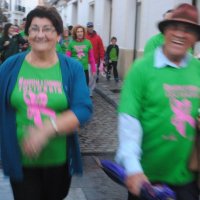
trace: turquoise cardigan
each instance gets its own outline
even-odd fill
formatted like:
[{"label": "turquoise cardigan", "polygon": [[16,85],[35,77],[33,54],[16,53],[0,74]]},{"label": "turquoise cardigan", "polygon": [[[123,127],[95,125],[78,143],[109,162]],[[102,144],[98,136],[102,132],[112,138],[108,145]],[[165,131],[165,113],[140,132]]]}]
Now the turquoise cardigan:
[{"label": "turquoise cardigan", "polygon": [[[26,56],[28,52],[25,52],[12,56],[5,61],[0,67],[0,142],[2,163],[4,174],[8,176],[13,180],[22,180],[23,176],[21,159],[20,158],[20,151],[17,138],[16,130],[16,114],[14,108],[10,104],[10,96],[16,83],[19,71]],[[75,114],[79,121],[81,126],[91,118],[93,107],[92,109],[92,104],[87,86],[83,69],[79,62],[62,54],[58,54],[60,64],[64,91],[69,103],[70,110]],[[76,174],[82,174],[82,165],[80,149],[79,145],[78,136],[76,132],[67,137],[68,146],[68,151],[69,171],[71,175]]]}]

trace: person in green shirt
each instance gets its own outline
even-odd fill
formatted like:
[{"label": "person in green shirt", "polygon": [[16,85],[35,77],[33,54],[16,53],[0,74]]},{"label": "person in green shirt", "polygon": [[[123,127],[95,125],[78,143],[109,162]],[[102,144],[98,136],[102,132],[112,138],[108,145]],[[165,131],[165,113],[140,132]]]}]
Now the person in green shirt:
[{"label": "person in green shirt", "polygon": [[[151,52],[156,49],[156,48],[164,43],[164,35],[161,33],[159,33],[155,35],[148,39],[148,40],[145,45],[144,50],[144,55],[145,55],[150,52]],[[171,17],[173,10],[171,9],[169,10],[168,10],[164,13],[163,18],[165,20],[171,19],[169,18]]]},{"label": "person in green shirt", "polygon": [[78,25],[73,28],[73,32],[72,34],[73,40],[72,40],[69,42],[66,54],[71,57],[76,59],[77,60],[82,64],[85,74],[87,84],[89,84],[89,77],[88,64],[90,64],[92,73],[94,76],[96,73],[96,68],[94,54],[92,45],[90,41],[86,39],[85,40],[86,32],[86,31],[84,27],[80,25]]},{"label": "person in green shirt", "polygon": [[[27,22],[25,28],[25,33],[31,46],[30,51],[20,53],[7,59],[0,67],[0,90],[1,114],[0,116],[1,126],[0,136],[1,140],[0,146],[1,150],[3,171],[9,178],[15,200],[63,200],[67,196],[71,183],[71,178],[74,173],[82,174],[82,165],[77,133],[76,130],[90,119],[92,112],[92,104],[85,78],[84,72],[80,63],[75,60],[57,52],[55,47],[60,35],[63,31],[63,22],[61,17],[55,7],[38,6],[30,11],[27,16]],[[9,141],[10,146],[5,144]],[[8,153],[11,149],[12,155]],[[3,123],[4,119],[8,123]]]},{"label": "person in green shirt", "polygon": [[56,45],[56,51],[61,53],[66,54],[68,45],[70,40],[69,37],[69,31],[67,27],[64,27],[63,34],[62,32],[61,37],[59,41]]},{"label": "person in green shirt", "polygon": [[21,50],[24,51],[26,51],[28,48],[30,50],[29,44],[28,44],[27,35],[26,35],[24,30],[26,23],[26,18],[24,18],[23,17],[22,22],[20,26],[20,30],[19,34],[24,38],[25,41],[26,39],[27,42],[21,46]]},{"label": "person in green shirt", "polygon": [[117,67],[119,52],[119,48],[117,44],[116,45],[117,39],[116,37],[112,37],[111,39],[111,43],[107,48],[106,50],[106,54],[105,58],[106,56],[107,70],[107,80],[110,80],[111,76],[111,71],[113,67],[113,73],[115,81],[118,82],[119,80]]},{"label": "person in green shirt", "polygon": [[116,159],[125,169],[127,175],[125,183],[129,191],[128,200],[145,200],[139,196],[144,184],[149,184],[149,188],[153,184],[165,184],[173,190],[176,196],[176,200],[199,200],[199,191],[196,182],[197,178],[196,174],[189,169],[189,162],[196,134],[196,119],[200,102],[200,62],[189,53],[188,49],[192,47],[196,41],[200,40],[200,26],[198,21],[199,17],[197,8],[193,5],[184,3],[175,8],[170,19],[161,21],[158,25],[159,30],[164,36],[165,40],[164,44],[152,52],[135,61],[126,76],[124,82],[121,93],[118,111],[119,111],[119,146],[117,152]]}]

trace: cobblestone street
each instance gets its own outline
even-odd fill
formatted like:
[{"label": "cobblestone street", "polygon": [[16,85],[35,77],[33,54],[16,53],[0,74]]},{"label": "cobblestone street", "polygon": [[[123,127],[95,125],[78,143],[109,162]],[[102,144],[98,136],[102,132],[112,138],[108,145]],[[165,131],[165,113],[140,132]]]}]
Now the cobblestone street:
[{"label": "cobblestone street", "polygon": [[83,128],[81,129],[80,134],[81,151],[84,153],[102,153],[102,152],[106,153],[115,152],[117,144],[117,116],[116,109],[111,105],[107,102],[100,96],[96,93],[95,92],[93,98],[94,108],[94,112],[93,116],[92,121]]},{"label": "cobblestone street", "polygon": [[[95,92],[94,94],[93,100],[94,104],[94,115],[92,121],[83,128],[81,129],[80,136],[81,148],[83,155],[84,169],[84,173],[83,177],[73,177],[72,186],[70,193],[66,200],[75,200],[69,196],[74,196],[73,194],[79,193],[79,198],[77,199],[84,200],[108,200],[106,199],[115,200],[126,200],[127,196],[126,189],[112,181],[96,164],[94,160],[91,155],[96,155],[100,159],[106,159],[113,160],[115,153],[117,145],[117,116],[116,109]],[[90,156],[86,155],[89,154]]]}]

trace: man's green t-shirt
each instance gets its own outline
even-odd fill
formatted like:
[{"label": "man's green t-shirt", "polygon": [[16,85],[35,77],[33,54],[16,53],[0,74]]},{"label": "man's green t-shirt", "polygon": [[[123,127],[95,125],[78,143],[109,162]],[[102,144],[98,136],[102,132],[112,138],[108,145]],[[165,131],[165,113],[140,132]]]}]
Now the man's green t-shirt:
[{"label": "man's green t-shirt", "polygon": [[[62,77],[60,68],[58,63],[48,68],[40,68],[36,66],[31,65],[25,60],[23,63],[18,76],[17,82],[12,93],[11,98],[11,102],[12,106],[16,109],[16,114],[17,134],[19,145],[21,145],[23,140],[27,133],[28,126],[42,126],[44,119],[54,118],[62,112],[68,108],[68,102],[63,90],[62,83]],[[37,158],[30,158],[24,154],[21,149],[22,162],[24,166],[49,166],[53,165],[62,164],[66,162],[66,135],[55,137],[49,140],[48,144],[43,148],[41,152]]]},{"label": "man's green t-shirt", "polygon": [[89,51],[92,49],[92,45],[90,41],[86,39],[82,40],[84,41],[79,42],[75,40],[71,40],[69,43],[68,47],[68,51],[72,52],[71,53],[71,57],[75,58],[76,59],[82,63],[84,70],[88,70]]},{"label": "man's green t-shirt", "polygon": [[178,69],[168,66],[161,68],[156,68],[154,65],[154,56],[153,53],[135,62],[126,77],[124,83],[120,99],[119,108],[119,113],[125,113],[139,120],[143,129],[142,152],[141,162],[144,172],[151,181],[179,185],[191,182],[194,178],[194,174],[188,170],[188,165],[189,159],[191,152],[195,134],[195,122],[197,115],[197,111],[200,105],[200,62],[192,57],[187,67],[180,68]]}]

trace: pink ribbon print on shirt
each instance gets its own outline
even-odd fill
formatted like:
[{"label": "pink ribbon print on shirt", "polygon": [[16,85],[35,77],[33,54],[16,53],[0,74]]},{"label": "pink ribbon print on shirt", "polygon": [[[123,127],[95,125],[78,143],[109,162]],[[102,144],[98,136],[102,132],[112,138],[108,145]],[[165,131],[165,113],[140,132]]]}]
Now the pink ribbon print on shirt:
[{"label": "pink ribbon print on shirt", "polygon": [[190,115],[191,109],[191,102],[187,100],[180,101],[175,99],[172,101],[171,107],[174,114],[174,116],[172,118],[172,124],[174,124],[178,132],[184,137],[186,137],[185,126],[186,121],[188,123],[193,127],[195,127],[195,122],[194,118]]},{"label": "pink ribbon print on shirt", "polygon": [[194,86],[187,86],[169,85],[165,84],[164,87],[166,94],[169,97],[170,103],[171,108],[173,112],[173,115],[171,120],[172,124],[176,127],[176,129],[181,136],[186,137],[186,123],[187,123],[194,128],[195,128],[195,119],[191,116],[192,108],[192,104],[189,100],[189,98],[198,98],[199,100],[199,88]]},{"label": "pink ribbon print on shirt", "polygon": [[23,93],[23,97],[24,101],[27,106],[27,118],[33,120],[34,120],[34,124],[37,126],[42,126],[42,115],[46,115],[49,119],[51,117],[55,119],[56,115],[55,111],[47,107],[48,100],[48,94],[62,94],[62,84],[60,81],[48,80],[27,79],[23,78],[22,76],[19,80],[19,91]]},{"label": "pink ribbon print on shirt", "polygon": [[24,100],[27,105],[27,114],[29,119],[34,119],[34,121],[35,125],[40,126],[42,125],[42,120],[41,115],[43,114],[48,116],[49,117],[56,118],[55,112],[52,110],[46,107],[48,99],[47,94],[43,93],[35,94],[32,92],[28,92],[30,93],[24,94]]},{"label": "pink ribbon print on shirt", "polygon": [[81,45],[79,46],[74,46],[74,48],[76,51],[78,59],[80,59],[85,56],[85,54],[83,50],[86,46],[85,45]]}]

